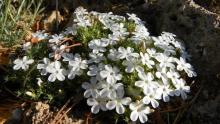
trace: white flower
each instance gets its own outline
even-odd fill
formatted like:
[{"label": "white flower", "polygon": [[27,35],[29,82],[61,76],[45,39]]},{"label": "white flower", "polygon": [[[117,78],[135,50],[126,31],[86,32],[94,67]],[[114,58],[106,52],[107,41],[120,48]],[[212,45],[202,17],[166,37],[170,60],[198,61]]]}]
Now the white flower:
[{"label": "white flower", "polygon": [[120,73],[119,69],[117,67],[113,67],[110,65],[105,65],[105,70],[102,70],[100,73],[101,78],[105,79],[106,78],[107,83],[115,83],[117,81],[122,79],[122,75]]},{"label": "white flower", "polygon": [[162,53],[158,54],[157,53],[156,60],[161,63],[159,65],[161,69],[162,68],[166,67],[175,68],[175,65],[172,63],[176,61],[175,60],[173,57],[169,57],[166,55]]},{"label": "white flower", "polygon": [[157,53],[155,49],[153,48],[149,48],[146,50],[150,57],[155,57]]},{"label": "white flower", "polygon": [[74,60],[69,61],[69,67],[70,71],[68,75],[68,78],[71,79],[75,78],[75,75],[79,75],[78,76],[82,74],[83,73],[82,70],[84,70],[88,68],[88,64],[87,60],[82,60],[81,56],[79,54],[75,54],[74,59]]},{"label": "white flower", "polygon": [[44,29],[43,31],[38,31],[34,33],[32,33],[32,37],[35,38],[37,38],[38,41],[46,39],[48,39],[48,35],[49,34],[45,33]]},{"label": "white flower", "polygon": [[150,73],[145,74],[145,72],[139,72],[138,75],[141,80],[135,82],[135,86],[145,89],[147,89],[156,88],[157,86],[157,82],[152,80],[154,79],[154,76],[151,74],[153,73],[148,72]]},{"label": "white flower", "polygon": [[90,83],[86,82],[85,81],[82,85],[82,88],[86,90],[84,93],[84,97],[89,98],[91,96],[94,98],[98,97],[98,92],[99,94],[98,89],[100,89],[99,84],[98,86],[96,78],[92,77],[90,80]]},{"label": "white flower", "polygon": [[64,36],[62,34],[56,35],[58,34],[56,34],[52,35],[52,38],[50,39],[49,40],[50,43],[54,43],[58,44],[59,43],[63,40]]},{"label": "white flower", "polygon": [[181,79],[180,79],[177,81],[177,85],[176,83],[175,86],[176,88],[174,92],[176,96],[182,96],[180,97],[184,100],[187,98],[187,94],[185,94],[190,92],[190,87],[184,84],[186,83],[185,80]]},{"label": "white flower", "polygon": [[99,63],[104,60],[106,59],[103,53],[95,53],[91,52],[93,53],[89,53],[89,58],[90,56],[89,63]]},{"label": "white flower", "polygon": [[96,76],[99,72],[100,71],[98,67],[96,65],[92,65],[90,66],[89,67],[89,72],[88,70],[87,75],[92,76]]},{"label": "white flower", "polygon": [[151,41],[147,39],[151,38],[149,36],[149,34],[148,29],[146,27],[142,25],[136,25],[135,32],[131,33],[135,35],[131,38],[134,42],[134,43],[138,44],[142,41],[144,40],[148,40],[149,43]]},{"label": "white flower", "polygon": [[138,59],[134,58],[129,58],[128,60],[124,60],[122,64],[126,66],[125,71],[125,72],[130,73],[134,72],[134,70],[138,70],[140,67],[140,63],[141,63]]},{"label": "white flower", "polygon": [[110,38],[109,45],[116,45],[117,43],[120,39],[120,37],[115,33],[113,34],[109,34],[108,36],[109,40]]},{"label": "white flower", "polygon": [[66,73],[64,69],[61,69],[61,63],[58,61],[56,61],[51,63],[47,66],[46,71],[51,74],[50,75],[48,78],[48,81],[53,82],[57,79],[60,81],[64,81],[65,80],[65,76],[64,76]]},{"label": "white flower", "polygon": [[77,26],[78,25],[74,24],[70,27],[67,27],[64,32],[64,34],[69,35],[69,34],[74,35],[78,34],[77,33]]},{"label": "white flower", "polygon": [[173,96],[174,94],[173,95],[173,90],[171,89],[169,85],[162,85],[164,84],[160,85],[159,86],[156,91],[157,94],[161,94],[158,96],[161,96],[164,102],[169,102],[170,101],[170,97],[168,96]]},{"label": "white flower", "polygon": [[103,63],[99,63],[98,66],[94,65],[89,66],[89,72],[88,70],[87,75],[91,76],[95,76],[99,75],[99,72],[104,69],[104,64]]},{"label": "white flower", "polygon": [[79,7],[75,9],[74,13],[77,15],[84,15],[88,14],[87,10],[82,7]]},{"label": "white flower", "polygon": [[74,68],[83,69],[87,69],[88,65],[88,64],[87,60],[82,60],[81,56],[79,54],[75,54],[74,59],[75,60],[69,61],[69,65],[73,67]]},{"label": "white flower", "polygon": [[74,55],[71,53],[64,53],[62,54],[63,60],[64,61],[68,62],[73,60],[74,59]]},{"label": "white flower", "polygon": [[130,33],[126,31],[128,30],[125,28],[124,29],[124,24],[122,23],[117,24],[119,23],[117,23],[115,23],[111,25],[110,30],[114,33],[112,34],[115,38],[114,37],[115,40],[124,39],[125,37],[126,36]]},{"label": "white flower", "polygon": [[162,82],[165,84],[169,83],[168,82],[167,72],[167,68],[163,67],[165,68],[162,68],[158,66],[157,67],[157,72],[155,74],[157,78],[162,79]]},{"label": "white flower", "polygon": [[179,64],[177,66],[177,70],[182,71],[183,70],[187,73],[189,77],[197,76],[197,75],[193,70],[192,66],[188,63],[186,63],[186,62],[181,56],[180,59],[175,59],[177,64]]},{"label": "white flower", "polygon": [[78,23],[77,24],[77,26],[85,27],[90,26],[92,26],[92,24],[90,20],[89,16],[85,15],[77,15],[76,13],[76,19],[75,17],[74,22]]},{"label": "white flower", "polygon": [[113,61],[118,61],[120,59],[116,56],[118,55],[118,51],[117,50],[113,48],[114,49],[110,49],[109,51],[108,58],[109,59]]},{"label": "white flower", "polygon": [[176,78],[177,80],[180,76],[180,74],[176,71],[174,69],[170,69],[167,73],[167,77],[171,79],[174,84],[176,83]]},{"label": "white flower", "polygon": [[111,98],[110,102],[109,100],[108,103],[107,102],[106,107],[110,110],[114,109],[115,108],[116,108],[116,112],[119,114],[123,114],[125,112],[125,108],[124,105],[129,105],[130,101],[131,103],[131,98],[129,97],[124,97],[124,91],[120,91],[122,92],[117,92],[117,96],[115,98]]},{"label": "white flower", "polygon": [[118,37],[111,34],[109,34],[108,36],[108,40],[107,38],[109,45],[116,45],[117,43]]},{"label": "white flower", "polygon": [[128,48],[126,49],[123,47],[119,47],[118,49],[118,53],[117,57],[121,59],[125,59],[125,57],[128,61],[130,57],[137,57],[135,58],[139,57],[139,54],[138,53],[134,53],[134,49],[130,47],[126,47]]},{"label": "white flower", "polygon": [[145,95],[143,99],[143,103],[146,104],[152,103],[151,104],[153,108],[157,108],[159,106],[159,102],[155,99],[159,99],[158,100],[162,97],[161,96],[160,92],[156,92],[156,90],[147,88],[148,89],[144,89],[144,93]]},{"label": "white flower", "polygon": [[140,121],[142,123],[144,123],[148,121],[147,113],[148,114],[152,113],[151,112],[151,109],[147,106],[145,104],[144,105],[142,101],[138,101],[131,103],[129,106],[129,107],[132,111],[130,117],[131,120],[133,121],[137,121],[138,117]]},{"label": "white flower", "polygon": [[92,48],[93,52],[94,53],[105,52],[106,50],[105,46],[106,48],[108,45],[108,41],[104,40],[96,39],[91,41],[90,41],[88,45],[91,50]]},{"label": "white flower", "polygon": [[13,63],[15,64],[13,67],[14,70],[18,70],[21,69],[26,70],[30,67],[28,66],[34,62],[34,60],[32,59],[28,59],[27,55],[26,57],[25,55],[22,59],[18,59],[20,58],[16,59]]},{"label": "white flower", "polygon": [[132,13],[132,14],[127,13],[128,17],[129,15],[128,20],[132,20],[138,25],[140,25],[144,23],[141,19],[136,16],[137,15]]},{"label": "white flower", "polygon": [[37,69],[41,70],[41,75],[46,75],[47,74],[47,70],[46,69],[49,64],[50,64],[50,60],[48,58],[44,58],[43,61],[44,64],[39,64],[37,65]]},{"label": "white flower", "polygon": [[142,64],[146,65],[150,68],[154,68],[151,66],[155,65],[155,62],[154,61],[150,59],[150,57],[148,53],[144,53],[140,52],[140,53]]},{"label": "white flower", "polygon": [[100,110],[101,109],[103,111],[107,111],[106,104],[108,99],[105,97],[97,96],[99,97],[93,98],[88,98],[87,100],[87,104],[90,106],[92,106],[91,111],[92,113],[97,114]]},{"label": "white flower", "polygon": [[114,83],[110,84],[104,81],[100,81],[99,84],[99,85],[102,89],[101,88],[100,94],[102,97],[115,98],[117,93],[117,91],[125,90],[122,88],[124,88],[122,83]]}]

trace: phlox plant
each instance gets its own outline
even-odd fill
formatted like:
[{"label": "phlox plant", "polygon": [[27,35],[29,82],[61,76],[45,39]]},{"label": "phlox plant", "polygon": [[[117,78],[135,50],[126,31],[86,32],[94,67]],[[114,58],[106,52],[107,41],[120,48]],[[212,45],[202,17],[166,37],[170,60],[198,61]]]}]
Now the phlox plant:
[{"label": "phlox plant", "polygon": [[96,114],[102,111],[115,111],[116,114],[125,116],[132,121],[139,121],[142,123],[148,122],[148,115],[158,108],[164,102],[169,102],[175,96],[180,96],[183,100],[187,99],[187,95],[190,91],[190,87],[186,82],[184,77],[195,77],[196,75],[192,66],[188,63],[189,57],[182,43],[178,41],[174,34],[166,32],[162,32],[160,36],[151,36],[143,21],[134,14],[128,13],[126,17],[112,14],[114,13],[101,13],[93,11],[89,12],[85,9],[80,7],[75,10],[74,15],[73,25],[58,34],[50,34],[43,31],[38,31],[32,34],[32,37],[38,39],[38,43],[27,42],[23,44],[23,48],[24,54],[13,61],[13,68],[16,73],[23,74],[22,79],[25,84],[25,88],[23,94],[32,98],[38,99],[43,97],[44,99],[52,98],[48,96],[59,96],[60,92],[64,93],[69,90],[73,91],[78,88],[84,92],[84,97],[87,101],[88,106],[91,106],[91,112]]}]

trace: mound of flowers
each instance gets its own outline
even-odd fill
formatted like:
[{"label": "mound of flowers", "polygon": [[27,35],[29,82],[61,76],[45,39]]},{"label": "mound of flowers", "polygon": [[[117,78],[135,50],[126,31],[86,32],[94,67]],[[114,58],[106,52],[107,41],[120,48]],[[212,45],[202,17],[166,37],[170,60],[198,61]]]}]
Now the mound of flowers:
[{"label": "mound of flowers", "polygon": [[41,87],[43,93],[48,85],[59,83],[63,85],[71,84],[72,90],[77,87],[76,82],[80,82],[81,87],[84,92],[84,96],[87,100],[87,104],[91,107],[91,112],[96,114],[102,111],[106,111],[115,110],[117,114],[122,114],[129,116],[130,120],[135,121],[139,120],[142,124],[148,121],[148,114],[152,113],[155,109],[159,107],[161,102],[169,102],[173,96],[178,96],[185,100],[190,89],[185,80],[185,77],[192,77],[196,76],[193,67],[187,61],[189,57],[182,43],[178,41],[175,35],[164,31],[160,36],[151,36],[145,26],[143,21],[134,14],[127,14],[127,17],[112,14],[111,12],[107,13],[101,13],[93,11],[89,12],[81,7],[74,11],[74,24],[58,34],[50,34],[43,31],[38,31],[31,36],[39,42],[26,42],[23,46],[24,53],[14,61],[13,69],[20,73],[29,74],[30,79],[24,81],[32,83],[24,94],[34,97],[37,97],[38,92],[36,92],[34,87]]}]

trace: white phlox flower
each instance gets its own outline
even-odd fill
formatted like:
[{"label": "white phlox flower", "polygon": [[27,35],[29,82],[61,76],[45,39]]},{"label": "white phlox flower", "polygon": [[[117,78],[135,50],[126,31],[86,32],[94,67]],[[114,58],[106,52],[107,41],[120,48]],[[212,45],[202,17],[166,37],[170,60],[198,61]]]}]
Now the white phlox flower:
[{"label": "white phlox flower", "polygon": [[50,39],[49,40],[50,43],[54,43],[58,44],[63,40],[64,36],[61,34],[57,35],[59,34],[55,34],[51,36],[53,37]]},{"label": "white phlox flower", "polygon": [[145,104],[151,104],[153,108],[157,108],[159,106],[159,102],[156,100],[160,100],[161,99],[161,95],[160,92],[156,92],[156,90],[149,88],[145,88],[144,91],[145,97],[144,95],[143,102]]},{"label": "white phlox flower", "polygon": [[91,50],[92,48],[93,52],[94,53],[105,52],[106,50],[105,46],[106,48],[108,45],[108,41],[95,39],[95,40],[90,41],[88,45]]},{"label": "white phlox flower", "polygon": [[50,64],[51,63],[49,59],[48,58],[44,58],[43,61],[43,62],[44,63],[40,64],[37,65],[37,69],[41,71],[41,75],[46,75],[47,74],[47,70],[46,69]]},{"label": "white phlox flower", "polygon": [[135,32],[131,33],[135,36],[132,37],[132,40],[136,41],[136,43],[138,43],[143,40],[148,40],[150,38],[149,35],[148,29],[142,25],[136,25]]},{"label": "white phlox flower", "polygon": [[61,68],[61,64],[60,61],[56,61],[51,63],[46,67],[46,71],[51,74],[49,75],[48,80],[48,81],[53,82],[57,79],[57,80],[62,81],[64,81],[65,80],[66,70]]},{"label": "white phlox flower", "polygon": [[189,77],[197,76],[197,75],[193,70],[192,66],[188,63],[186,63],[186,62],[181,56],[180,59],[175,59],[177,64],[177,70],[182,71],[183,70],[187,73]]},{"label": "white phlox flower", "polygon": [[89,106],[93,106],[91,108],[91,112],[95,114],[97,114],[100,110],[105,111],[107,111],[106,104],[108,99],[105,97],[98,96],[94,98],[89,98],[87,99],[87,103]]},{"label": "white phlox flower", "polygon": [[82,8],[83,7],[78,7],[75,11],[74,13],[75,17],[73,21],[76,22],[77,25],[83,27],[91,26],[92,24],[90,20],[90,18],[88,14],[89,14],[86,9]]},{"label": "white phlox flower", "polygon": [[153,81],[154,77],[151,73],[144,74],[146,73],[144,72],[139,72],[138,75],[141,80],[139,80],[135,82],[135,86],[145,89],[147,89],[156,88],[158,83],[155,81]]},{"label": "white phlox flower", "polygon": [[140,67],[140,65],[141,61],[139,59],[135,58],[129,58],[128,60],[124,60],[122,64],[125,66],[126,66],[125,71],[125,72],[130,73],[134,72],[136,70],[137,72]]},{"label": "white phlox flower", "polygon": [[71,53],[64,53],[62,54],[63,60],[61,60],[65,62],[69,62],[73,60],[74,60],[74,55]]},{"label": "white phlox flower", "polygon": [[89,58],[88,63],[99,63],[105,60],[106,58],[103,53],[95,53],[91,52],[93,53],[89,53],[90,60]]},{"label": "white phlox flower", "polygon": [[112,34],[118,38],[116,39],[122,39],[130,33],[126,31],[128,30],[125,28],[123,23],[119,23],[119,24],[116,23],[114,24],[110,27],[110,30],[114,33]]},{"label": "white phlox flower", "polygon": [[157,67],[157,72],[155,74],[157,78],[161,79],[164,84],[167,84],[168,82],[167,72],[167,68],[160,68],[158,65]]},{"label": "white phlox flower", "polygon": [[132,13],[132,14],[127,13],[128,17],[129,15],[128,20],[132,20],[133,21],[138,25],[143,25],[144,23],[141,19],[137,17],[137,15]]},{"label": "white phlox flower", "polygon": [[172,90],[168,84],[166,85],[167,84],[163,84],[159,85],[159,86],[156,91],[156,93],[159,95],[157,96],[159,99],[163,99],[164,102],[169,102],[170,100],[170,96],[174,96],[173,90]]},{"label": "white phlox flower", "polygon": [[100,80],[99,85],[102,89],[99,91],[101,92],[99,92],[102,97],[115,98],[117,94],[118,91],[124,90],[123,84],[121,83],[114,83],[110,84],[105,81],[101,81]]},{"label": "white phlox flower", "polygon": [[176,90],[175,88],[174,94],[177,96],[182,96],[180,97],[184,100],[187,99],[187,94],[185,94],[190,92],[190,87],[186,85],[184,84],[186,84],[185,80],[181,79],[179,79],[178,81],[177,79],[177,84],[175,84]]},{"label": "white phlox flower", "polygon": [[49,38],[47,37],[49,37],[47,33],[46,34],[44,30],[41,31],[38,31],[34,33],[32,33],[32,37],[35,38],[37,38],[38,41],[44,40]]},{"label": "white phlox flower", "polygon": [[123,47],[119,47],[118,49],[118,53],[117,57],[121,59],[125,59],[129,60],[129,58],[133,57],[137,57],[135,58],[139,57],[139,54],[138,53],[134,53],[134,49],[130,47],[127,47],[126,49]]},{"label": "white phlox flower", "polygon": [[108,58],[109,59],[113,61],[118,61],[120,59],[116,56],[118,56],[118,51],[117,50],[113,48],[114,49],[110,49],[109,51]]},{"label": "white phlox flower", "polygon": [[29,57],[25,56],[21,59],[19,59],[19,58],[15,60],[14,60],[13,64],[14,64],[13,68],[14,70],[18,70],[21,69],[26,71],[27,70],[28,70],[30,64],[34,63],[34,60],[33,59],[29,59],[27,58]]},{"label": "white phlox flower", "polygon": [[126,106],[130,104],[131,100],[131,98],[129,97],[124,97],[124,91],[120,91],[122,92],[117,92],[117,96],[113,98],[112,97],[110,101],[108,101],[108,104],[107,102],[106,107],[110,110],[114,110],[112,109],[116,108],[116,112],[119,114],[123,114],[125,112],[125,108],[124,105]]},{"label": "white phlox flower", "polygon": [[105,65],[105,69],[100,72],[100,74],[101,78],[106,79],[107,83],[115,83],[117,81],[122,79],[122,74],[121,76],[120,71],[117,67],[113,67],[110,65]]},{"label": "white phlox flower", "polygon": [[77,33],[77,26],[78,25],[74,24],[70,27],[67,27],[63,33],[63,34],[70,35],[76,35]]},{"label": "white phlox flower", "polygon": [[176,71],[174,69],[170,69],[167,73],[167,78],[171,79],[171,81],[175,84],[176,83],[176,79],[180,78],[180,74]]},{"label": "white phlox flower", "polygon": [[158,53],[156,57],[155,57],[158,62],[160,62],[159,67],[160,65],[160,68],[168,67],[173,68],[175,68],[174,61],[175,63],[175,59],[173,57],[169,57],[166,55],[162,53],[159,54]]},{"label": "white phlox flower", "polygon": [[152,61],[148,53],[141,53],[143,52],[140,53],[142,64],[147,65],[148,68],[154,68],[151,66],[155,65],[155,62],[153,60]]},{"label": "white phlox flower", "polygon": [[156,58],[155,57],[157,54],[156,50],[153,48],[149,48],[146,50],[150,57]]},{"label": "white phlox flower", "polygon": [[84,93],[84,97],[87,98],[89,98],[91,96],[94,98],[98,97],[99,92],[97,91],[101,88],[100,87],[97,83],[97,81],[95,77],[93,77],[90,79],[90,83],[86,82],[85,81],[82,85],[82,88],[86,90]]},{"label": "white phlox flower", "polygon": [[69,68],[70,70],[68,74],[68,78],[70,79],[74,79],[77,74],[79,76],[84,72],[82,71],[88,68],[88,61],[86,60],[82,60],[81,56],[79,54],[75,54],[74,57],[74,59],[70,61],[69,62]]},{"label": "white phlox flower", "polygon": [[152,111],[149,107],[144,104],[142,100],[140,101],[132,102],[129,106],[129,107],[132,111],[130,115],[130,119],[133,121],[137,121],[139,119],[141,123],[144,123],[148,121],[148,119],[147,115],[151,113]]}]

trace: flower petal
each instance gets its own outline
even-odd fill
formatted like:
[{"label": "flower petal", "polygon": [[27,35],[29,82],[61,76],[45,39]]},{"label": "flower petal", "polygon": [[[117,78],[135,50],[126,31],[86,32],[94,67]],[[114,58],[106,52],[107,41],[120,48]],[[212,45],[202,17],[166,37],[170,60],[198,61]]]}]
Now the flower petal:
[{"label": "flower petal", "polygon": [[84,97],[87,98],[89,98],[91,95],[91,90],[86,90],[84,93]]},{"label": "flower petal", "polygon": [[132,121],[136,121],[138,118],[138,112],[136,111],[132,111],[131,116],[130,114],[130,118]]},{"label": "flower petal", "polygon": [[19,70],[21,67],[21,65],[14,65],[13,68],[15,70]]},{"label": "flower petal", "polygon": [[136,81],[135,84],[135,86],[139,87],[143,87],[145,82],[143,81]]},{"label": "flower petal", "polygon": [[123,98],[121,101],[122,104],[125,105],[129,105],[131,101],[131,98],[129,97],[125,97],[127,98]]},{"label": "flower petal", "polygon": [[123,114],[125,111],[125,109],[123,105],[121,104],[117,104],[116,108],[116,112],[119,114]]},{"label": "flower petal", "polygon": [[159,105],[158,101],[154,100],[151,100],[151,106],[152,104],[153,108],[157,108]]},{"label": "flower petal", "polygon": [[107,77],[108,77],[109,73],[110,72],[104,70],[100,72],[101,79],[102,77],[103,79]]},{"label": "flower petal", "polygon": [[64,81],[65,80],[65,76],[62,74],[60,73],[56,75],[58,80],[60,81]]},{"label": "flower petal", "polygon": [[97,114],[99,112],[100,108],[100,106],[98,105],[93,105],[91,109],[91,112],[95,114]]},{"label": "flower petal", "polygon": [[116,102],[114,101],[109,101],[106,105],[106,107],[110,110],[114,109],[116,106]]},{"label": "flower petal", "polygon": [[143,99],[143,103],[145,104],[149,104],[150,102],[150,100],[148,96],[145,96]]},{"label": "flower petal", "polygon": [[92,106],[96,104],[98,104],[96,100],[92,98],[88,98],[87,100],[87,104],[90,106]]},{"label": "flower petal", "polygon": [[56,80],[56,76],[53,74],[52,74],[48,77],[48,81],[53,82]]},{"label": "flower petal", "polygon": [[141,123],[144,123],[148,121],[148,117],[144,114],[145,113],[139,112],[139,118]]}]

